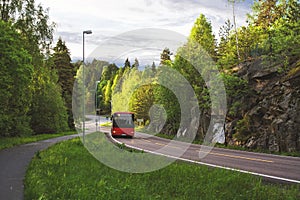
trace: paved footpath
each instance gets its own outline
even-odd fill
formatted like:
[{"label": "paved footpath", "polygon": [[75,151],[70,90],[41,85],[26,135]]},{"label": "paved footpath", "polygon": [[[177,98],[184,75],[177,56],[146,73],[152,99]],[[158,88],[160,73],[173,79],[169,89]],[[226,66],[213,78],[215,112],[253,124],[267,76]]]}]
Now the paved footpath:
[{"label": "paved footpath", "polygon": [[54,144],[61,141],[71,139],[79,136],[77,135],[64,136],[57,138],[50,139],[37,142],[22,145],[6,149],[0,151],[0,200],[20,200],[24,199],[24,190],[23,179],[24,179],[27,167],[34,155],[37,151],[45,149]]}]

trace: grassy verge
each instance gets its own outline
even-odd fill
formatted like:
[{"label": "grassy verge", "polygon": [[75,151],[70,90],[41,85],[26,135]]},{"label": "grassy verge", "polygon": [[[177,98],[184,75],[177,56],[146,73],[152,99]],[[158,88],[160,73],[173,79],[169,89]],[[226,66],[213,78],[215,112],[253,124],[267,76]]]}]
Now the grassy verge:
[{"label": "grassy verge", "polygon": [[65,132],[53,134],[43,134],[26,136],[14,137],[0,137],[0,150],[3,149],[12,147],[18,145],[34,142],[42,140],[44,140],[57,137],[68,135],[76,134],[78,132],[72,131],[68,132]]},{"label": "grassy verge", "polygon": [[264,185],[260,178],[245,174],[219,169],[210,168],[206,166],[202,166],[180,162],[175,162],[167,167],[153,172],[141,174],[124,173],[110,168],[102,164],[91,155],[83,146],[79,138],[62,142],[53,146],[46,150],[38,153],[32,161],[28,169],[25,180],[25,199],[128,199],[211,199],[299,199],[300,195],[299,189],[299,185],[288,186],[276,185]]},{"label": "grassy verge", "polygon": [[112,126],[112,122],[108,121],[110,122],[101,123],[101,126],[107,127],[111,127]]}]

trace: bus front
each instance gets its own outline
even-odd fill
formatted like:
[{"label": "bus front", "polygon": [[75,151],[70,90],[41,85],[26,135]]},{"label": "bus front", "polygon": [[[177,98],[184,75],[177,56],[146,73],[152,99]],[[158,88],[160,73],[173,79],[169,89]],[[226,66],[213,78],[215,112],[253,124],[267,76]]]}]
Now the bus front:
[{"label": "bus front", "polygon": [[113,137],[120,136],[133,137],[134,135],[134,114],[129,112],[117,112],[112,115],[112,125],[111,134]]}]

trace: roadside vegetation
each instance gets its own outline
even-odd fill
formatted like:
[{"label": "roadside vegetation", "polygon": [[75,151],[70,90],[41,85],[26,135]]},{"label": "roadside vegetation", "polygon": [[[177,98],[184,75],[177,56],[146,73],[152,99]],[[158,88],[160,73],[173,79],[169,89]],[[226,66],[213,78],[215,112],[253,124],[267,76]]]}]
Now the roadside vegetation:
[{"label": "roadside vegetation", "polygon": [[[76,72],[78,67],[71,63],[70,52],[63,41],[59,39],[55,47],[53,47],[53,35],[55,28],[55,24],[49,20],[48,9],[43,8],[41,4],[38,5],[34,0],[26,1],[14,1],[0,0],[0,67],[1,71],[0,76],[0,137],[18,137],[22,135],[27,135],[27,136],[46,133],[57,133],[71,130],[75,130],[72,112],[72,93]],[[1,142],[10,140],[1,138]]]},{"label": "roadside vegetation", "polygon": [[78,133],[74,131],[69,131],[71,132],[65,132],[53,134],[42,134],[25,136],[11,137],[0,137],[0,150],[7,148],[8,148],[19,145],[24,144],[35,142],[48,139],[59,137],[67,135],[72,135]]},{"label": "roadside vegetation", "polygon": [[176,162],[165,168],[149,173],[139,174],[125,173],[110,168],[102,164],[91,155],[83,146],[79,138],[62,142],[55,145],[46,150],[37,153],[31,163],[26,174],[25,185],[25,199],[248,199],[299,199],[300,195],[300,190],[299,185],[289,185],[285,186],[281,185],[266,184],[262,182],[261,178],[246,174],[219,169],[210,168],[206,166],[202,166],[180,162]]},{"label": "roadside vegetation", "polygon": [[[223,104],[215,115],[226,116],[225,136],[225,142],[232,146],[247,147],[261,151],[279,153],[288,152],[292,155],[297,155],[299,151],[299,146],[296,139],[289,138],[299,138],[297,119],[299,108],[296,103],[299,98],[299,63],[300,37],[299,33],[300,5],[298,0],[262,0],[253,2],[252,8],[247,17],[247,24],[241,27],[236,26],[236,16],[229,17],[219,29],[218,38],[213,32],[213,25],[208,17],[200,13],[193,26],[186,43],[175,51],[165,47],[160,55],[160,63],[155,63],[145,66],[140,66],[137,58],[127,58],[122,66],[109,64],[103,68],[100,81],[94,74],[92,66],[97,66],[96,60],[88,66],[88,73],[92,81],[87,85],[88,91],[94,91],[96,81],[99,81],[96,94],[98,107],[102,108],[102,113],[107,113],[119,111],[130,111],[135,113],[136,119],[141,119],[146,126],[151,124],[153,133],[160,129],[163,134],[175,136],[180,127],[186,127],[188,136],[191,114],[196,106],[192,104],[196,98],[199,109],[199,124],[196,137],[200,141],[204,139],[210,123],[212,104],[215,100],[212,96],[213,92],[205,81],[205,77],[210,77],[213,71],[217,71],[226,91],[227,109],[221,110]],[[194,91],[196,96],[189,96],[185,82],[173,74],[172,70],[178,72],[187,80]],[[232,6],[234,16],[234,8],[243,1],[227,0]],[[176,86],[181,93],[181,98],[175,95],[171,85]],[[181,114],[182,101],[190,108]],[[288,106],[278,113],[278,107],[283,104]],[[92,93],[89,101],[92,106],[94,97]],[[286,89],[275,85],[288,85]],[[202,69],[197,70],[194,66],[198,66]],[[290,82],[286,83],[288,79],[294,79]],[[181,119],[182,114],[186,116]],[[148,114],[152,111],[152,116]],[[213,80],[210,85],[214,84]]]}]

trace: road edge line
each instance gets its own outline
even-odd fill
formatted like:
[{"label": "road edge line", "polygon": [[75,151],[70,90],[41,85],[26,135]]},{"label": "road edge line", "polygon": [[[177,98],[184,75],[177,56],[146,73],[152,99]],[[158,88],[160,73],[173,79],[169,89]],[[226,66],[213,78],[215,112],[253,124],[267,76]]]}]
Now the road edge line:
[{"label": "road edge line", "polygon": [[206,163],[199,161],[192,160],[184,158],[167,155],[153,151],[147,150],[137,147],[132,146],[124,143],[120,142],[114,138],[109,134],[107,135],[115,142],[119,144],[124,144],[126,147],[138,150],[145,152],[150,153],[157,155],[163,156],[174,159],[188,162],[211,167],[229,170],[239,172],[253,175],[258,176],[264,177],[265,178],[269,178],[281,181],[284,181],[292,183],[296,183],[300,184],[300,181],[291,179],[285,178],[269,175],[253,172],[244,170],[236,169],[228,167],[221,166],[212,164]]}]

